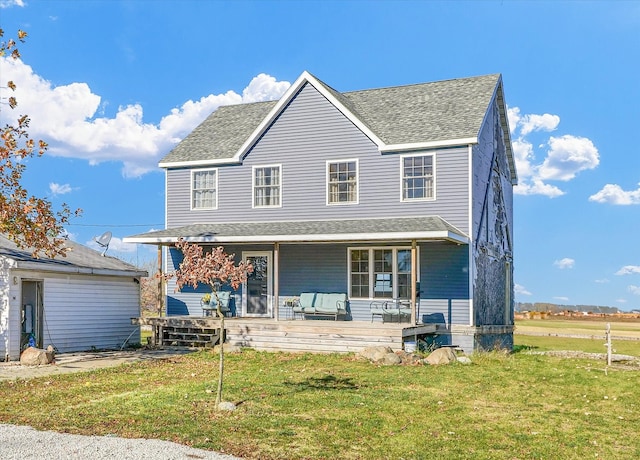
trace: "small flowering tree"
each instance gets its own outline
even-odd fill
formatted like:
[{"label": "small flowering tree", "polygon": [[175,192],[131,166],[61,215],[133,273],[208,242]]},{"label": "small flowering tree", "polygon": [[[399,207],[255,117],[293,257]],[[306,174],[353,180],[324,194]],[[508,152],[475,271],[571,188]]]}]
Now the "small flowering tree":
[{"label": "small flowering tree", "polygon": [[[43,156],[49,146],[42,139],[36,143],[29,135],[30,118],[23,114],[18,117],[15,124],[7,124],[0,129],[0,233],[4,234],[20,248],[30,248],[35,258],[43,254],[48,257],[65,256],[68,248],[65,244],[65,238],[61,236],[70,218],[80,216],[82,210],[78,209],[73,214],[67,204],[62,204],[60,211],[55,212],[49,200],[29,195],[22,183],[22,176],[30,158]],[[15,91],[17,86],[13,81],[4,81],[0,82],[0,111],[5,104],[11,109],[15,109],[19,105],[15,96],[7,96],[7,90]],[[21,57],[15,39],[3,40],[4,32],[0,27],[0,58],[7,56],[15,60]],[[17,39],[24,44],[27,35],[26,31],[18,30]]]},{"label": "small flowering tree", "polygon": [[176,278],[176,290],[181,290],[186,284],[196,289],[201,284],[206,284],[211,290],[211,296],[217,300],[217,316],[220,320],[219,372],[216,400],[216,407],[218,407],[221,401],[224,367],[224,352],[223,348],[224,332],[224,315],[221,310],[221,306],[218,291],[222,285],[228,284],[235,290],[246,281],[248,274],[253,271],[252,264],[245,262],[235,263],[234,255],[225,253],[222,246],[214,248],[211,252],[205,253],[202,246],[190,243],[181,239],[175,245],[183,254],[183,259],[178,269],[174,272],[165,274],[166,279]]}]

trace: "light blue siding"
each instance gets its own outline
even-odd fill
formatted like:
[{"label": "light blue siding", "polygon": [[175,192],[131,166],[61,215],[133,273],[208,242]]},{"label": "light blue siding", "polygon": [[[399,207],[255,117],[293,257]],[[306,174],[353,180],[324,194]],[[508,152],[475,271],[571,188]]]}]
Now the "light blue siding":
[{"label": "light blue siding", "polygon": [[[241,165],[218,166],[218,209],[211,211],[190,211],[190,169],[171,169],[167,171],[167,227],[173,227],[198,223],[327,219],[432,215],[438,215],[467,233],[469,225],[468,208],[468,147],[435,150],[436,166],[436,201],[401,202],[400,153],[381,154],[373,142],[310,85],[306,85],[248,153]],[[359,159],[359,203],[351,205],[326,205],[326,161]],[[282,167],[282,208],[252,209],[252,166],[277,165]]]},{"label": "light blue siding", "polygon": [[[453,244],[439,242],[420,245],[420,275],[421,296],[418,319],[420,321],[450,325],[455,324],[469,324],[469,307],[467,278],[468,264],[466,246],[458,246]],[[281,298],[299,296],[301,292],[327,292],[348,293],[348,250],[354,245],[340,244],[314,245],[293,244],[289,245],[282,244],[280,248],[279,294]],[[199,300],[208,288],[202,285],[196,290],[186,286],[181,292],[175,292],[175,280],[170,280],[167,285],[168,303],[168,314],[203,316]],[[371,299],[349,299],[349,314],[347,320],[371,321],[370,308]],[[225,252],[236,254],[236,261],[240,260],[243,251],[273,251],[273,247],[266,245],[254,245],[248,246],[230,245],[225,247]],[[182,257],[175,249],[170,251],[168,260],[170,269],[177,269]],[[241,288],[234,295],[236,306],[239,310],[241,295]],[[280,311],[283,318],[286,312]],[[230,307],[235,311],[234,304]]]},{"label": "light blue siding", "polygon": [[328,292],[347,293],[348,285],[347,260],[347,247],[343,245],[328,245],[281,245],[280,254],[280,295],[284,297],[299,295],[302,291]]},{"label": "light blue siding", "polygon": [[420,273],[421,277],[420,294],[419,320],[426,323],[468,325],[470,321],[469,308],[469,285],[468,281],[469,269],[468,246],[445,243],[431,243],[421,247]]}]

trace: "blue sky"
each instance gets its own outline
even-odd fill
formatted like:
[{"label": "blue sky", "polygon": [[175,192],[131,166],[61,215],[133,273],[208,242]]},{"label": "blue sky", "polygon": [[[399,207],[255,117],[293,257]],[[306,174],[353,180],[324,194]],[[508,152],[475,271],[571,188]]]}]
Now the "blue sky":
[{"label": "blue sky", "polygon": [[[636,137],[640,126],[640,1],[478,1],[474,2],[300,1],[72,1],[0,0],[0,24],[7,37],[15,37],[18,27],[30,34],[22,49],[23,62],[0,61],[0,81],[15,80],[20,111],[32,116],[31,135],[48,141],[51,147],[45,157],[30,161],[24,182],[30,192],[85,211],[67,228],[73,240],[92,245],[92,238],[110,230],[114,236],[109,253],[135,263],[155,258],[154,248],[122,244],[122,237],[164,227],[164,175],[156,164],[173,146],[219,105],[277,98],[305,69],[341,92],[502,72],[519,176],[515,199],[515,278],[517,301],[616,306],[624,310],[640,308],[640,154]],[[3,106],[0,117],[3,124],[15,114]]]}]

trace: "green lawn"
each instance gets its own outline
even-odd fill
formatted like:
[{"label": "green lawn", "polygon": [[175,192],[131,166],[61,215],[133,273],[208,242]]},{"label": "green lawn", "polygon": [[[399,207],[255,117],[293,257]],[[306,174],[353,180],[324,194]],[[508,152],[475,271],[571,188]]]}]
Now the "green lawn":
[{"label": "green lawn", "polygon": [[640,400],[638,386],[639,371],[615,366],[606,370],[603,361],[574,360],[520,353],[509,355],[498,353],[473,355],[473,365],[425,366],[377,366],[348,355],[262,353],[248,350],[240,354],[228,355],[224,397],[240,405],[234,413],[219,413],[214,407],[217,360],[213,353],[206,351],[164,361],[137,363],[95,372],[0,383],[0,421],[68,432],[165,439],[254,459],[424,459],[429,458],[526,459],[640,458]]}]

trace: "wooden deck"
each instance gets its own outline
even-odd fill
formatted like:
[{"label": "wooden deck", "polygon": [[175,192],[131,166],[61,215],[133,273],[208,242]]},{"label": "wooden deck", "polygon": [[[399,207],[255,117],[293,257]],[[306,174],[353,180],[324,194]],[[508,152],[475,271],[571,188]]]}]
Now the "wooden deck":
[{"label": "wooden deck", "polygon": [[[225,318],[226,343],[266,351],[313,352],[355,352],[370,346],[387,346],[395,350],[402,350],[404,341],[412,340],[435,333],[436,327],[432,324],[411,325],[407,323],[319,320],[279,320],[256,318]],[[182,316],[148,318],[133,318],[132,323],[142,325],[151,325],[153,334],[152,339],[153,343],[159,345],[198,346],[212,346],[218,342],[219,320],[215,318]]]}]

